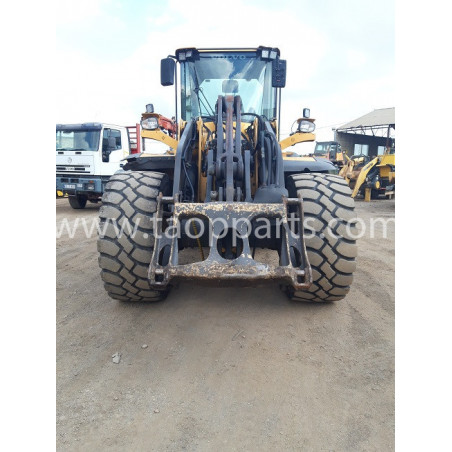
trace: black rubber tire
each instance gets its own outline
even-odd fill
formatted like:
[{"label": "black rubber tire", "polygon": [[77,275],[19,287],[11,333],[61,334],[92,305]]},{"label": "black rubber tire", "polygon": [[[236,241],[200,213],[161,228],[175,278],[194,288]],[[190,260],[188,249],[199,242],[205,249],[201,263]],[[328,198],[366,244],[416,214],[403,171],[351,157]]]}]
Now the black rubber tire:
[{"label": "black rubber tire", "polygon": [[341,300],[346,296],[350,289],[356,267],[357,248],[356,241],[357,232],[354,208],[354,201],[351,197],[351,191],[344,179],[338,175],[322,174],[300,174],[289,177],[288,184],[289,195],[296,198],[300,193],[303,199],[305,223],[304,233],[307,252],[313,275],[313,283],[308,291],[295,291],[290,287],[287,292],[289,297],[298,300],[314,302],[325,302]]},{"label": "black rubber tire", "polygon": [[[153,251],[154,239],[152,218],[156,211],[157,205],[157,197],[160,191],[165,195],[170,195],[170,185],[168,175],[160,173],[145,171],[126,171],[112,176],[106,186],[102,199],[102,205],[99,212],[100,220],[99,236],[97,246],[99,253],[99,265],[104,286],[110,297],[122,301],[133,301],[152,302],[164,299],[168,292],[152,290],[149,285],[147,274]],[[122,229],[122,234],[117,233]]]},{"label": "black rubber tire", "polygon": [[74,209],[84,209],[86,205],[87,201],[87,197],[83,195],[70,195],[68,198],[70,206]]}]

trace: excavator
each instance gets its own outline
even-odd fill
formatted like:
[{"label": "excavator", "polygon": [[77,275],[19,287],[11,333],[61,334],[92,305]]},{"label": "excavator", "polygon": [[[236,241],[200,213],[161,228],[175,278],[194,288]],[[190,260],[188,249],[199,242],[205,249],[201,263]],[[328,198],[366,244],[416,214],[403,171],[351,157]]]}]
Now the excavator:
[{"label": "excavator", "polygon": [[296,122],[297,128],[289,137],[280,140],[280,120],[282,91],[286,83],[287,62],[281,58],[279,48],[261,46],[256,48],[181,48],[160,61],[161,85],[175,89],[174,117],[171,127],[162,127],[161,117],[149,103],[141,117],[142,138],[157,140],[168,145],[168,153],[157,155],[145,152],[127,157],[123,170],[111,177],[102,200],[98,246],[101,275],[106,291],[111,298],[127,302],[150,302],[165,299],[172,288],[181,284],[234,285],[252,287],[275,283],[292,300],[326,302],[343,299],[349,292],[356,266],[356,217],[350,188],[333,163],[321,158],[296,156],[289,148],[299,143],[315,141],[315,120],[310,117],[310,110],[305,107]]}]

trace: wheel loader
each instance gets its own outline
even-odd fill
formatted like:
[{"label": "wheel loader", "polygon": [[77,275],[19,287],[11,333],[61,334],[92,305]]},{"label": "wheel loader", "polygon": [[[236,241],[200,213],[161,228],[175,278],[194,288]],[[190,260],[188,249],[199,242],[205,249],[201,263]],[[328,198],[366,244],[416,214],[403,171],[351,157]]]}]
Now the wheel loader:
[{"label": "wheel loader", "polygon": [[349,291],[356,265],[357,250],[354,205],[350,189],[333,164],[325,159],[297,156],[289,149],[296,144],[315,140],[315,121],[306,107],[297,122],[297,130],[280,141],[281,92],[286,82],[286,64],[277,48],[261,46],[257,48],[225,49],[182,48],[161,61],[161,85],[175,88],[174,135],[163,128],[152,104],[147,105],[141,121],[143,139],[153,139],[168,145],[168,152],[158,155],[143,153],[128,157],[122,171],[111,177],[102,199],[98,245],[101,278],[110,297],[124,301],[156,301],[165,298],[171,289],[181,283],[254,287],[266,284],[276,284],[291,298],[304,301],[327,302],[343,299]]},{"label": "wheel loader", "polygon": [[387,146],[383,155],[378,156],[372,159],[365,155],[355,155],[348,159],[347,164],[340,170],[339,175],[345,179],[352,191],[352,198],[355,198],[359,193],[364,196],[365,201],[369,201],[372,199],[376,199],[381,195],[392,197],[395,193],[395,146]]}]

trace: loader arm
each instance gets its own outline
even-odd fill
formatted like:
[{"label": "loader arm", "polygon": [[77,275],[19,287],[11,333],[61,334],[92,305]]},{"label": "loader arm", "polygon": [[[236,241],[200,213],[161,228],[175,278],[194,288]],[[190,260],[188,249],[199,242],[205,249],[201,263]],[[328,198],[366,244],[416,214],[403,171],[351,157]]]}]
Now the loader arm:
[{"label": "loader arm", "polygon": [[[239,95],[219,95],[215,108],[215,146],[207,150],[206,182],[207,186],[205,202],[196,202],[194,180],[190,181],[187,162],[191,162],[194,149],[204,128],[202,122],[193,117],[187,124],[178,145],[176,153],[172,196],[157,196],[156,226],[154,248],[148,274],[150,287],[157,291],[165,291],[171,284],[180,280],[189,280],[219,285],[233,281],[246,285],[273,280],[297,290],[308,290],[312,282],[312,274],[302,233],[303,215],[303,202],[301,197],[290,198],[284,184],[283,159],[275,134],[268,120],[257,115],[259,127],[256,134],[260,137],[256,148],[248,149],[249,143],[242,142],[242,101]],[[190,246],[191,229],[199,231],[197,238],[199,248],[206,247],[208,251],[205,257],[198,261],[182,265],[179,260],[179,251]],[[255,247],[270,247],[279,253],[279,264],[269,264],[254,259]],[[253,199],[251,192],[251,156],[259,161],[259,184]],[[264,222],[272,233],[267,237],[260,237],[258,226]],[[165,213],[171,212],[171,228],[164,230]],[[183,187],[189,182],[191,199],[184,197]]]},{"label": "loader arm", "polygon": [[364,166],[361,171],[358,177],[353,191],[351,195],[353,199],[359,192],[360,188],[365,181],[368,174],[371,169],[378,163],[379,159],[378,156]]},{"label": "loader arm", "polygon": [[[141,137],[156,140],[169,146],[175,152],[179,143],[180,142],[176,139],[177,133],[177,126],[175,121],[157,113],[146,113],[148,112],[142,114],[142,126]],[[143,126],[143,122],[148,125]]]},{"label": "loader arm", "polygon": [[315,141],[316,138],[314,133],[303,133],[297,132],[280,141],[280,146],[282,151],[287,148],[302,142],[310,142]]},{"label": "loader arm", "polygon": [[347,155],[348,154],[344,154],[346,158],[346,162],[340,170],[339,173],[339,175],[345,179],[348,185],[350,182],[350,178],[348,177],[348,173],[352,171],[354,166],[354,161],[350,159]]},{"label": "loader arm", "polygon": [[155,129],[157,130],[143,130],[141,134],[142,138],[147,138],[155,140],[163,143],[168,145],[168,146],[174,150],[176,150],[179,142],[175,139],[171,137],[170,136],[159,129]]}]

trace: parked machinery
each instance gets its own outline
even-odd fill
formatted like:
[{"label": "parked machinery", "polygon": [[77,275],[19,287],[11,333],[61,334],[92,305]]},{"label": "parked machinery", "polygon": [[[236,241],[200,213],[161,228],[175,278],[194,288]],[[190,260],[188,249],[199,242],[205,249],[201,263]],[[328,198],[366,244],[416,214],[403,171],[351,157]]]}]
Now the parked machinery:
[{"label": "parked machinery", "polygon": [[346,180],[352,190],[352,197],[355,198],[358,194],[362,194],[367,202],[371,199],[376,199],[381,195],[393,197],[395,193],[395,150],[394,141],[391,146],[386,147],[384,154],[371,160],[368,156],[362,155],[356,155],[348,159],[347,163],[341,170],[339,174]]},{"label": "parked machinery", "polygon": [[[177,71],[180,75],[180,91],[176,91],[176,119],[181,105],[176,137],[159,128],[158,118],[150,104],[141,118],[142,136],[166,143],[172,149],[166,154],[129,156],[123,172],[113,176],[107,185],[100,211],[99,263],[105,288],[112,298],[127,301],[154,301],[164,298],[171,287],[181,281],[219,285],[235,284],[249,286],[266,283],[277,283],[290,298],[323,302],[343,299],[349,291],[357,255],[354,205],[350,189],[333,164],[323,159],[290,157],[283,150],[299,142],[315,140],[315,124],[307,108],[297,123],[296,133],[279,142],[279,127],[281,88],[285,86],[286,64],[277,48],[260,47],[241,49],[181,49],[161,61],[161,83],[165,86],[175,85]],[[255,253],[260,249],[273,250],[276,260],[267,260]],[[190,262],[182,259],[183,252],[191,248],[200,250]]]},{"label": "parked machinery", "polygon": [[316,144],[313,155],[319,158],[324,158],[330,161],[335,164],[338,168],[342,168],[346,162],[346,154],[342,150],[340,143],[333,141],[326,141],[324,142],[316,142]]}]

